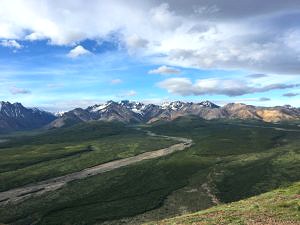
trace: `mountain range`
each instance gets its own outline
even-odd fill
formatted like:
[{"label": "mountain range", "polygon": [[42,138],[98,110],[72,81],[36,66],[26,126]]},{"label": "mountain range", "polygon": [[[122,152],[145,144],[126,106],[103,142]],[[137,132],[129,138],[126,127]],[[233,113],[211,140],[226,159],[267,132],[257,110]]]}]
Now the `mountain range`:
[{"label": "mountain range", "polygon": [[224,118],[227,119],[254,119],[269,122],[278,122],[286,120],[295,120],[300,119],[300,109],[288,105],[284,106],[270,107],[259,107],[238,103],[231,103],[221,107],[209,101],[205,101],[198,103],[176,101],[162,104],[163,105],[145,104],[138,102],[132,102],[125,100],[119,102],[109,101],[103,104],[98,104],[85,109],[79,108],[63,113],[55,120],[49,124],[49,127],[60,127],[65,125],[94,120],[112,121],[115,120],[124,122],[151,123],[160,120],[172,120],[182,116],[195,115],[207,120]]},{"label": "mountain range", "polygon": [[70,111],[54,115],[54,114],[35,108],[26,108],[19,103],[0,102],[0,131],[9,131],[31,129],[43,127],[50,128],[57,128],[77,123],[97,120],[106,121],[119,121],[129,123],[152,123],[161,120],[172,120],[182,116],[195,115],[207,120],[216,119],[250,119],[259,120],[267,122],[277,122],[289,120],[300,120],[300,108],[296,108],[289,105],[272,107],[260,107],[238,103],[230,103],[221,107],[209,101],[205,101],[197,103],[176,101],[162,104],[163,105],[150,104],[146,104],[139,102],[133,102],[125,100],[120,102],[110,101],[102,104],[98,104],[84,108],[76,108]]}]

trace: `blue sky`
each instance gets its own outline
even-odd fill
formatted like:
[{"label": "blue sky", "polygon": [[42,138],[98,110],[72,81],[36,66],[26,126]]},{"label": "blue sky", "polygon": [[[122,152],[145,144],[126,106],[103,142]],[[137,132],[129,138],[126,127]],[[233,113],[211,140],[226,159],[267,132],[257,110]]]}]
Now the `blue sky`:
[{"label": "blue sky", "polygon": [[174,100],[195,101],[210,100],[221,105],[231,102],[242,102],[248,104],[268,106],[288,104],[300,107],[300,24],[297,19],[300,15],[300,6],[298,1],[275,1],[279,4],[270,5],[254,1],[250,3],[260,5],[260,10],[253,9],[246,4],[247,0],[242,5],[239,1],[229,0],[226,5],[218,1],[190,0],[183,6],[180,1],[116,1],[106,2],[94,0],[88,2],[80,0],[71,1],[3,0],[0,4],[0,99],[5,101],[20,102],[27,106],[35,106],[52,111],[63,111],[78,107],[84,107],[109,100],[120,100],[125,99],[157,103]]}]

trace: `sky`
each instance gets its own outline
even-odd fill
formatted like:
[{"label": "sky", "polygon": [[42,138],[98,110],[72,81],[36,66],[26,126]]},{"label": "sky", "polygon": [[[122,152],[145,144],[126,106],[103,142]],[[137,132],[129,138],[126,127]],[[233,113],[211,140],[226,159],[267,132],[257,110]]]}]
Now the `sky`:
[{"label": "sky", "polygon": [[159,104],[163,102],[176,100],[197,102],[208,100],[220,105],[232,102],[239,102],[252,105],[269,106],[289,104],[300,108],[300,0],[274,0],[270,1],[252,0],[168,0],[164,1],[152,0],[112,0],[108,1],[94,0],[0,0],[0,100],[21,103],[29,107],[37,107],[54,112],[70,110],[76,107],[85,107],[110,100],[118,101],[125,99]]}]

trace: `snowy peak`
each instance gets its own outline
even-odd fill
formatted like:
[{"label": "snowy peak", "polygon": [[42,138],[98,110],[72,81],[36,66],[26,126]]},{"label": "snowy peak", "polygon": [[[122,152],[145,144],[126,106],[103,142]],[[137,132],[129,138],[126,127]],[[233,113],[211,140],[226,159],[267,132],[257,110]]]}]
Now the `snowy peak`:
[{"label": "snowy peak", "polygon": [[203,101],[199,103],[185,102],[179,101],[175,101],[173,102],[168,102],[164,103],[161,105],[162,109],[167,109],[175,111],[177,111],[181,110],[185,108],[188,108],[193,105],[198,105],[203,107],[212,108],[219,108],[221,107],[209,101]]},{"label": "snowy peak", "polygon": [[132,102],[127,100],[124,100],[119,102],[109,101],[105,102],[107,103],[99,104],[95,105],[87,108],[88,111],[94,113],[101,113],[106,112],[110,110],[126,109],[132,111],[133,113],[140,114],[142,115],[144,112],[145,107],[146,109],[146,105],[142,103],[138,102]]},{"label": "snowy peak", "polygon": [[175,111],[177,111],[181,109],[190,103],[187,103],[179,101],[175,101],[173,102],[167,102],[162,104],[161,107],[163,109],[167,109]]},{"label": "snowy peak", "polygon": [[66,112],[67,111],[59,111],[53,114],[57,117],[62,117]]},{"label": "snowy peak", "polygon": [[93,112],[98,112],[103,110],[108,107],[109,104],[98,104],[87,108],[88,111]]},{"label": "snowy peak", "polygon": [[213,108],[219,108],[221,107],[209,101],[203,101],[198,104],[204,107]]},{"label": "snowy peak", "polygon": [[119,102],[120,105],[125,107],[135,113],[140,114],[142,115],[144,112],[146,105],[140,102],[131,101],[125,100]]}]

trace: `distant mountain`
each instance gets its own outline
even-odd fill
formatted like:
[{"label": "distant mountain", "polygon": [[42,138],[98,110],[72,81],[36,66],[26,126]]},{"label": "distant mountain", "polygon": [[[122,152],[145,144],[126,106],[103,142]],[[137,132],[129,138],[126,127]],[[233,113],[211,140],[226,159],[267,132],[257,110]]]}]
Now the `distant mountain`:
[{"label": "distant mountain", "polygon": [[260,120],[268,122],[277,122],[287,120],[296,120],[300,119],[300,109],[289,106],[265,107],[259,107],[237,103],[231,103],[221,107],[209,101],[205,101],[198,103],[176,101],[162,104],[163,105],[145,104],[138,102],[131,102],[126,100],[118,102],[110,101],[103,104],[98,104],[84,109],[78,108],[62,114],[55,120],[49,124],[49,127],[59,127],[80,122],[95,120],[111,121],[115,120],[123,122],[131,122],[136,123],[141,122],[146,123],[150,123],[161,120],[172,120],[182,116],[195,115],[207,120],[224,118],[229,119],[251,119]]},{"label": "distant mountain", "polygon": [[55,115],[35,108],[27,108],[19,103],[0,102],[0,133],[12,131],[26,130],[44,127],[49,128],[56,128],[75,124],[80,122],[84,122],[97,120],[104,121],[119,121],[127,123],[152,123],[161,120],[172,120],[182,116],[194,115],[207,120],[224,118],[227,119],[249,119],[260,120],[268,122],[277,122],[289,120],[300,120],[300,109],[288,105],[284,106],[268,107],[259,107],[238,103],[231,103],[221,107],[209,101],[205,101],[197,103],[177,101],[165,103],[161,105],[150,104],[146,104],[124,100],[119,102],[109,101],[103,104],[96,104],[85,109],[77,108],[67,112],[59,113]]},{"label": "distant mountain", "polygon": [[222,107],[223,110],[227,112],[228,118],[249,119],[253,119],[262,120],[266,122],[277,122],[291,120],[299,120],[300,118],[300,109],[289,106],[290,105],[271,107],[255,107],[255,106],[238,103],[231,103]]},{"label": "distant mountain", "polygon": [[89,107],[85,109],[77,108],[61,115],[58,119],[54,120],[51,124],[47,125],[50,127],[61,127],[66,125],[73,124],[79,122],[84,122],[93,120],[112,121],[117,120],[115,121],[130,122],[139,122],[143,121],[143,114],[145,105],[141,103],[132,102],[126,101],[122,101],[118,103],[113,101],[109,101],[104,104],[99,104]]},{"label": "distant mountain", "polygon": [[36,108],[25,108],[22,104],[18,103],[12,103],[0,101],[0,131],[1,133],[13,131],[24,130],[39,128],[48,124],[57,118],[57,117],[52,114],[48,112],[43,111]]}]

